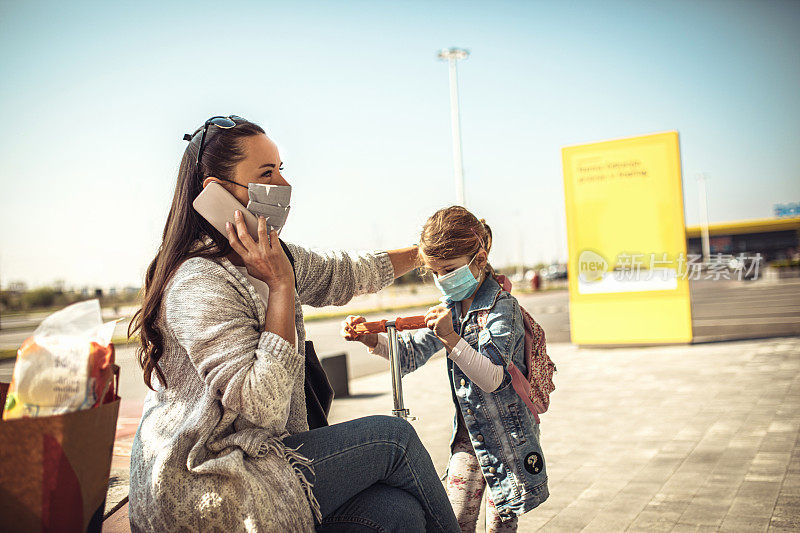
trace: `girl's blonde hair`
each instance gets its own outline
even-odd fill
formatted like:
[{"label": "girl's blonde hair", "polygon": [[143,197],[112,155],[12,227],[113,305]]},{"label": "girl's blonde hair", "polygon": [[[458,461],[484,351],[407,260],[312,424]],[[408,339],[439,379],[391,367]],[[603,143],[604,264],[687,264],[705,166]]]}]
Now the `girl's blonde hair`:
[{"label": "girl's blonde hair", "polygon": [[[427,257],[442,260],[447,260],[465,256],[473,257],[483,248],[488,254],[492,245],[492,232],[490,226],[483,219],[479,219],[464,207],[460,206],[453,206],[437,210],[425,223],[420,236],[419,249]],[[485,271],[497,280],[498,276],[487,260]],[[422,263],[420,256],[420,266],[424,272],[430,271]]]}]

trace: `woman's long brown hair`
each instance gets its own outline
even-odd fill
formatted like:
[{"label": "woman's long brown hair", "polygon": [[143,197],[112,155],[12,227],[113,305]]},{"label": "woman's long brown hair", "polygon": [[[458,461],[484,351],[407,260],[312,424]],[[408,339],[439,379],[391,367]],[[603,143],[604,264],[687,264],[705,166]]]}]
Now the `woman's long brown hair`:
[{"label": "woman's long brown hair", "polygon": [[[153,370],[157,375],[158,381],[163,387],[167,386],[166,379],[158,363],[163,353],[163,336],[157,325],[165,287],[173,274],[182,262],[192,257],[203,257],[214,259],[227,255],[232,249],[226,237],[221,234],[193,208],[192,203],[202,190],[202,181],[209,176],[232,180],[236,164],[245,157],[241,142],[243,138],[265,133],[261,127],[248,121],[237,120],[234,128],[225,129],[210,125],[206,136],[199,175],[195,175],[195,164],[200,141],[202,127],[196,130],[182,157],[172,204],[167,218],[158,252],[146,271],[143,288],[143,304],[134,314],[128,329],[128,338],[139,332],[141,345],[137,347],[137,357],[142,368],[145,385],[154,390],[151,381]],[[214,241],[211,245],[203,245],[192,251],[193,243],[206,234]]]}]

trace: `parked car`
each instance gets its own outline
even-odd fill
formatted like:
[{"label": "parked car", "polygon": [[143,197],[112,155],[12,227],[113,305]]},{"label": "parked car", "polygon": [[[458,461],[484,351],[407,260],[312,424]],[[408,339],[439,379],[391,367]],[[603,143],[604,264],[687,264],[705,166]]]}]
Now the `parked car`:
[{"label": "parked car", "polygon": [[564,264],[560,264],[554,263],[540,270],[540,274],[542,279],[550,281],[556,280],[567,279],[567,266]]}]

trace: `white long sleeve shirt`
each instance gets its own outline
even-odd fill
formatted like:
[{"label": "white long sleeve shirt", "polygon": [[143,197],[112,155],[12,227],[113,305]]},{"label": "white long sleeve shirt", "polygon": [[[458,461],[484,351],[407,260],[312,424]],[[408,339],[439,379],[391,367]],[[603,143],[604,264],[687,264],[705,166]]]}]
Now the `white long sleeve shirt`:
[{"label": "white long sleeve shirt", "polygon": [[[501,384],[503,377],[503,366],[496,364],[476,350],[462,338],[447,356],[457,364],[468,378],[486,392],[493,392]],[[389,360],[389,343],[387,334],[380,333],[378,337],[378,342],[375,348],[370,348],[370,352]]]}]

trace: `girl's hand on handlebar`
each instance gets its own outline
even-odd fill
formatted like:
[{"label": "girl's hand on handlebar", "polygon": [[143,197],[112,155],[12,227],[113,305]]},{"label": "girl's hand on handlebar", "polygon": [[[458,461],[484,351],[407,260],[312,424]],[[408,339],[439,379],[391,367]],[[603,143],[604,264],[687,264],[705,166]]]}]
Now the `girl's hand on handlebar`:
[{"label": "girl's hand on handlebar", "polygon": [[258,221],[258,241],[253,240],[252,236],[248,233],[244,218],[238,209],[235,213],[235,227],[229,223],[226,224],[229,242],[233,249],[243,260],[250,275],[266,283],[271,290],[294,290],[295,279],[292,267],[279,241],[277,231],[267,232],[266,218],[259,216]]},{"label": "girl's hand on handlebar", "polygon": [[451,312],[445,305],[438,305],[433,307],[429,308],[425,316],[425,320],[427,325],[434,333],[438,337],[443,340],[455,335],[455,332],[453,328]]},{"label": "girl's hand on handlebar", "polygon": [[345,340],[352,341],[357,341],[361,342],[370,348],[374,348],[377,344],[378,340],[378,336],[376,333],[368,334],[359,334],[355,332],[354,327],[357,324],[366,322],[366,319],[362,316],[349,315],[342,323],[342,327],[340,333]]}]

